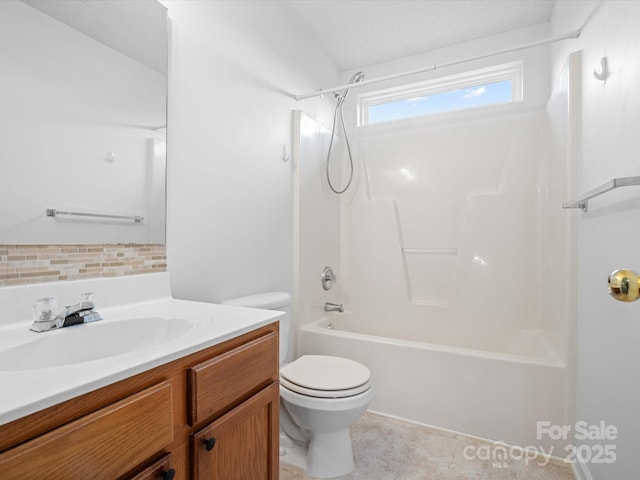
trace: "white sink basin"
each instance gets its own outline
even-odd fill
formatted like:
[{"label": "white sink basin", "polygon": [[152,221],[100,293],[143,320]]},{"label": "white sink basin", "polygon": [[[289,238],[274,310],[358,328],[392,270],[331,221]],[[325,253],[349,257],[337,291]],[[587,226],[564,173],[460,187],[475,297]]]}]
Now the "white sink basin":
[{"label": "white sink basin", "polygon": [[178,318],[150,317],[142,317],[113,321],[102,320],[92,323],[66,327],[59,330],[34,334],[31,340],[21,344],[0,350],[0,371],[9,371],[32,370],[70,365],[122,355],[162,345],[183,336],[195,326],[192,322]]}]

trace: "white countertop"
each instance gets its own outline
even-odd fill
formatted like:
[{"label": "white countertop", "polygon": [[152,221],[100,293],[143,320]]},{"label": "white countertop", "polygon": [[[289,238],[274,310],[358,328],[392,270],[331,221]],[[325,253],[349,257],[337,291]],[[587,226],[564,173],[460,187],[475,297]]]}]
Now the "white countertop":
[{"label": "white countertop", "polygon": [[135,351],[93,360],[56,366],[47,366],[46,358],[42,358],[42,367],[22,369],[19,355],[0,361],[0,426],[22,417],[161,365],[227,340],[278,320],[282,312],[237,307],[208,303],[179,300],[167,296],[97,309],[104,319],[92,324],[84,324],[43,333],[29,332],[31,321],[0,322],[0,351],[44,336],[63,335],[72,329],[94,329],[104,322],[117,322],[128,318],[157,317],[189,320],[190,326],[186,332],[166,342]]}]

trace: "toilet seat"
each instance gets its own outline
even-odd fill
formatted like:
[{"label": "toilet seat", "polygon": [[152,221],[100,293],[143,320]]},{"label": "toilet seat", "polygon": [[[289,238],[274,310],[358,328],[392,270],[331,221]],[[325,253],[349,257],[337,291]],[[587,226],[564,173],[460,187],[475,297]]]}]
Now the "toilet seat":
[{"label": "toilet seat", "polygon": [[340,390],[320,390],[308,389],[292,383],[281,377],[280,382],[281,386],[293,392],[307,396],[323,398],[343,398],[357,395],[366,391],[372,386],[370,381],[358,387],[350,389]]},{"label": "toilet seat", "polygon": [[357,362],[345,358],[321,355],[305,355],[280,369],[280,382],[283,387],[302,395],[324,398],[342,398],[357,395],[368,390],[371,386],[370,373],[367,367]]}]

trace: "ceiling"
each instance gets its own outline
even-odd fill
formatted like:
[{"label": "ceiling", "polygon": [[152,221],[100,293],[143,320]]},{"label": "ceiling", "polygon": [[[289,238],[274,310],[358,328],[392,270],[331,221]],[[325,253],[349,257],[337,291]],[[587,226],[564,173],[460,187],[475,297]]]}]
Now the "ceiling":
[{"label": "ceiling", "polygon": [[306,32],[321,44],[340,70],[344,71],[391,60],[482,37],[550,21],[554,0],[281,0],[283,4]]},{"label": "ceiling", "polygon": [[[319,43],[342,72],[377,63],[383,62],[478,38],[550,21],[554,0],[275,0],[278,4],[286,9],[300,27]],[[98,1],[76,0],[21,0],[26,3],[161,72],[166,72],[166,9],[154,0],[102,0]]]},{"label": "ceiling", "polygon": [[21,0],[25,3],[108,46],[165,75],[167,71],[167,9],[154,0],[102,0],[98,1],[76,0]]}]

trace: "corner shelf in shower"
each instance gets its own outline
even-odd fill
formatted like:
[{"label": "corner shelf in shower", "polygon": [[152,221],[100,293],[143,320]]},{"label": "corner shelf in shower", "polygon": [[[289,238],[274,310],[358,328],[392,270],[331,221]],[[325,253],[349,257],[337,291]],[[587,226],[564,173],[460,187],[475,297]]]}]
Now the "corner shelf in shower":
[{"label": "corner shelf in shower", "polygon": [[576,199],[563,203],[563,208],[580,208],[583,212],[588,212],[588,201],[593,198],[618,188],[620,187],[635,186],[640,186],[640,176],[628,177],[614,178],[602,185],[587,192]]}]

